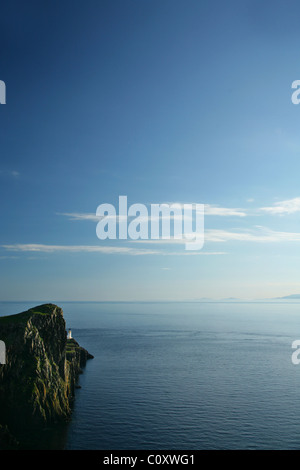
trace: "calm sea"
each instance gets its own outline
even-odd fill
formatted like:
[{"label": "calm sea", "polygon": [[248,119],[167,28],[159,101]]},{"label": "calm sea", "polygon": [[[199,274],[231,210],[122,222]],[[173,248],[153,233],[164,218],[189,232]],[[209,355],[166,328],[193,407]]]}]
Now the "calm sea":
[{"label": "calm sea", "polygon": [[[72,420],[68,425],[44,431],[43,435],[28,437],[26,447],[31,448],[102,449],[108,450],[121,449],[178,449],[183,450],[208,449],[300,449],[300,365],[293,365],[291,360],[293,340],[300,339],[300,303],[68,303],[60,302],[68,327],[72,328],[73,337],[95,357],[87,365],[79,380],[81,388],[77,390]],[[0,304],[0,315],[20,312],[38,303],[4,303]]]}]

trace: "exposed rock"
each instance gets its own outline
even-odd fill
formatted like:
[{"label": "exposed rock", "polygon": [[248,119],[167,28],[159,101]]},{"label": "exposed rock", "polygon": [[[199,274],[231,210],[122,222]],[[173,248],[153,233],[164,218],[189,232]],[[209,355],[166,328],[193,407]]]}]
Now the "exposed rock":
[{"label": "exposed rock", "polygon": [[87,360],[93,357],[73,339],[67,339],[66,327],[62,309],[52,304],[45,304],[16,315],[0,317],[0,339],[6,343],[6,364],[0,366],[0,424],[8,437],[9,430],[14,429],[20,425],[37,426],[69,419],[71,414],[71,402],[74,397],[77,378]]}]

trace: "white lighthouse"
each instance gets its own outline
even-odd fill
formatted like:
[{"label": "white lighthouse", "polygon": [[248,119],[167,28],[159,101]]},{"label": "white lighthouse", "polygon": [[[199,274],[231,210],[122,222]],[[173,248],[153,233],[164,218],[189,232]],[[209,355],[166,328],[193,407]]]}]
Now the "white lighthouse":
[{"label": "white lighthouse", "polygon": [[72,339],[72,332],[70,327],[69,329],[67,339]]}]

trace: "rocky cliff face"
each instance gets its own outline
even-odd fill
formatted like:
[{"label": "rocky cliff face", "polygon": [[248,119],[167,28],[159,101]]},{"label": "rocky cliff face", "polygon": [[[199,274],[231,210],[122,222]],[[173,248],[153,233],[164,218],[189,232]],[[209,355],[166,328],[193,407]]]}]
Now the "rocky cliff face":
[{"label": "rocky cliff face", "polygon": [[78,375],[85,364],[86,360],[93,357],[85,349],[81,348],[74,339],[67,340],[66,327],[62,309],[52,304],[45,304],[19,314],[0,318],[0,339],[6,343],[6,364],[0,366],[0,425],[13,428],[22,423],[38,425],[69,419],[71,411],[70,405],[73,398]]}]

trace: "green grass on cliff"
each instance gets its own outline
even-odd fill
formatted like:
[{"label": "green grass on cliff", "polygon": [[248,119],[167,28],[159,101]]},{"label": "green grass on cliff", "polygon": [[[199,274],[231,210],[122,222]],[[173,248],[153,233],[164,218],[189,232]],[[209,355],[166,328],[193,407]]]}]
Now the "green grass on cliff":
[{"label": "green grass on cliff", "polygon": [[[80,357],[80,352],[82,348],[80,346],[77,342],[77,341],[72,338],[73,339],[67,339],[66,350],[66,357],[67,361],[72,362],[76,357],[77,355],[78,359]],[[77,360],[81,361],[80,360],[80,359]]]},{"label": "green grass on cliff", "polygon": [[28,312],[24,312],[17,314],[6,316],[0,317],[0,326],[3,325],[9,324],[26,323],[32,314],[30,311],[26,311]]},{"label": "green grass on cliff", "polygon": [[46,316],[51,314],[56,306],[57,305],[51,304],[43,304],[45,305],[38,306],[28,310],[28,311],[23,312],[16,314],[0,317],[0,325],[13,324],[21,323],[22,324],[27,322],[30,317],[34,314],[35,315],[41,315]]},{"label": "green grass on cliff", "polygon": [[76,353],[76,351],[78,348],[79,347],[76,341],[72,338],[73,339],[67,339],[67,343],[66,348],[67,357],[68,359],[68,355],[72,355]]}]

